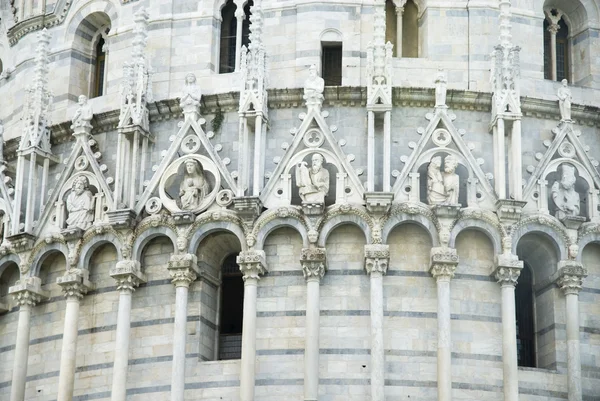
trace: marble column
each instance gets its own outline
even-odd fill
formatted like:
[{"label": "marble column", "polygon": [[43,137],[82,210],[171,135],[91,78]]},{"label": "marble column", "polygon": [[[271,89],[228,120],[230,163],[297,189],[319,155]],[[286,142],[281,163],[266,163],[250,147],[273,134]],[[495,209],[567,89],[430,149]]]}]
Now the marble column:
[{"label": "marble column", "polygon": [[196,255],[190,254],[177,254],[171,256],[168,264],[168,268],[171,278],[176,290],[176,299],[174,324],[173,345],[172,377],[171,384],[171,401],[184,401],[185,377],[186,348],[188,292],[190,284],[195,281],[199,272],[197,265],[197,259]]},{"label": "marble column", "polygon": [[389,264],[389,245],[372,244],[370,245],[365,245],[365,268],[370,277],[370,310],[371,332],[371,401],[384,401],[385,397],[384,392],[385,370],[384,344],[383,333],[383,275],[385,275]]},{"label": "marble column", "polygon": [[452,389],[451,355],[450,288],[450,282],[455,272],[459,260],[456,249],[445,247],[432,247],[431,254],[430,274],[436,279],[437,285],[437,295],[438,303],[437,310],[438,332],[437,372],[438,392],[438,401],[450,401]]},{"label": "marble column", "polygon": [[239,71],[241,62],[241,53],[243,29],[243,23],[245,18],[245,14],[243,8],[240,1],[237,5],[237,9],[235,13],[236,21],[236,31],[235,64],[235,72]]},{"label": "marble column", "polygon": [[561,27],[556,23],[552,22],[548,27],[548,31],[550,32],[550,45],[551,55],[550,59],[551,67],[551,80],[557,81],[557,65],[556,42],[556,36],[558,31]]},{"label": "marble column", "polygon": [[320,283],[327,269],[326,260],[326,252],[325,248],[302,248],[300,261],[307,284],[306,319],[305,349],[304,360],[304,401],[317,401],[318,397],[319,371],[319,333],[320,327],[319,323],[320,313]]},{"label": "marble column", "polygon": [[564,291],[566,302],[566,308],[567,354],[568,384],[568,401],[582,401],[581,368],[580,345],[579,304],[578,294],[581,289],[583,279],[587,276],[587,272],[581,263],[571,260],[559,261],[559,277],[556,284]]},{"label": "marble column", "polygon": [[28,361],[28,355],[30,336],[30,323],[31,311],[34,306],[41,301],[47,299],[47,293],[41,290],[41,280],[37,277],[28,277],[18,281],[15,285],[9,288],[9,292],[19,306],[19,312],[13,369],[12,376],[10,401],[24,401]]},{"label": "marble column", "polygon": [[80,301],[92,286],[88,279],[89,271],[81,269],[72,269],[57,279],[57,284],[61,286],[63,293],[66,298],[66,306],[62,344],[58,385],[58,390],[57,401],[70,401],[73,397],[76,363],[77,340],[78,334],[78,322]]},{"label": "marble column", "polygon": [[248,250],[239,254],[237,258],[237,262],[243,275],[244,285],[243,319],[242,334],[241,370],[240,375],[240,401],[254,401],[255,379],[256,337],[257,286],[261,275],[265,274],[267,271],[264,251],[258,250]]},{"label": "marble column", "polygon": [[[396,17],[396,57],[402,57],[403,45],[402,47],[403,35],[402,36],[403,28],[403,18],[404,6],[395,7]],[[401,1],[400,3],[404,4],[407,1]]]},{"label": "marble column", "polygon": [[515,287],[523,265],[516,255],[505,253],[496,256],[496,268],[493,275],[501,286],[502,314],[502,341],[503,381],[504,401],[518,401],[519,390],[517,348],[516,324],[515,301]]},{"label": "marble column", "polygon": [[127,374],[129,354],[129,338],[130,338],[132,294],[139,285],[146,282],[145,275],[141,272],[140,263],[132,260],[124,260],[118,262],[115,267],[110,272],[111,277],[115,278],[117,289],[119,292],[119,300],[115,344],[115,349],[113,369],[113,378],[111,396],[111,401],[126,401],[126,395]]}]

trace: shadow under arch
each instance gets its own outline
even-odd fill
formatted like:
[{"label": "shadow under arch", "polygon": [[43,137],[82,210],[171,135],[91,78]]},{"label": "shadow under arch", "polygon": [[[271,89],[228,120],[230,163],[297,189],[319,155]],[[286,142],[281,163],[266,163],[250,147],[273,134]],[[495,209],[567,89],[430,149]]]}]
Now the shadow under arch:
[{"label": "shadow under arch", "polygon": [[397,227],[404,224],[415,224],[421,227],[429,234],[433,247],[440,247],[438,232],[434,222],[429,219],[425,216],[418,214],[397,213],[390,217],[385,223],[382,229],[382,243],[387,244],[390,233]]},{"label": "shadow under arch", "polygon": [[94,0],[83,5],[74,12],[66,24],[67,28],[65,31],[64,41],[72,47],[76,39],[76,33],[83,21],[87,19],[91,15],[99,13],[104,14],[111,25],[112,26],[118,26],[119,22],[119,15],[117,11],[117,8],[112,1],[106,0]]},{"label": "shadow under arch", "polygon": [[209,235],[218,232],[225,232],[234,235],[240,243],[241,250],[243,251],[247,250],[247,246],[245,236],[242,228],[237,225],[230,222],[220,221],[216,221],[203,224],[195,228],[194,232],[189,242],[188,249],[188,253],[195,254],[202,241]]},{"label": "shadow under arch", "polygon": [[21,261],[18,255],[10,253],[0,258],[0,277],[8,267],[9,266],[13,264],[13,263],[16,264],[20,272],[21,265]]},{"label": "shadow under arch", "polygon": [[55,253],[59,253],[63,255],[68,267],[68,255],[69,253],[66,245],[61,243],[52,243],[41,248],[31,259],[31,266],[27,275],[30,277],[35,276],[39,276],[41,266],[44,261],[50,256]]},{"label": "shadow under arch", "polygon": [[256,241],[255,248],[261,250],[264,248],[264,244],[269,234],[278,229],[287,227],[295,230],[302,238],[303,247],[308,247],[309,245],[308,233],[303,223],[298,219],[291,217],[287,217],[283,218],[277,218],[268,222],[260,228],[256,236]]},{"label": "shadow under arch", "polygon": [[578,262],[582,262],[583,260],[582,258],[585,247],[590,244],[596,244],[600,245],[600,233],[590,233],[586,234],[580,238],[577,244],[579,248],[579,251],[576,259]]},{"label": "shadow under arch", "polygon": [[138,235],[133,245],[132,252],[131,256],[133,260],[141,262],[142,252],[145,247],[149,242],[155,238],[160,237],[166,237],[170,239],[175,253],[176,255],[178,253],[177,248],[177,234],[170,228],[166,226],[159,226],[157,227],[152,227],[145,230]]},{"label": "shadow under arch", "polygon": [[501,254],[503,250],[502,247],[502,234],[498,229],[498,228],[485,221],[472,218],[462,219],[457,222],[452,229],[450,235],[450,239],[448,245],[451,248],[455,248],[456,238],[465,230],[474,230],[482,233],[486,235],[493,245],[494,249],[494,254]]},{"label": "shadow under arch", "polygon": [[366,243],[368,244],[372,243],[372,231],[370,226],[367,221],[355,214],[349,213],[335,216],[327,220],[321,227],[317,244],[320,247],[325,247],[326,242],[331,232],[340,226],[345,224],[354,225],[360,228],[364,235]]},{"label": "shadow under arch", "polygon": [[95,236],[88,242],[84,245],[80,251],[80,255],[78,265],[78,269],[88,269],[89,267],[91,258],[96,250],[102,246],[107,244],[111,244],[115,247],[118,261],[123,260],[122,251],[121,253],[122,246],[121,242],[117,236],[111,233],[106,233],[101,235]]},{"label": "shadow under arch", "polygon": [[568,243],[564,240],[565,237],[552,228],[537,222],[532,222],[521,226],[514,230],[512,234],[512,253],[517,255],[517,248],[520,241],[524,236],[532,234],[538,234],[549,239],[560,260],[564,260],[568,259]]}]

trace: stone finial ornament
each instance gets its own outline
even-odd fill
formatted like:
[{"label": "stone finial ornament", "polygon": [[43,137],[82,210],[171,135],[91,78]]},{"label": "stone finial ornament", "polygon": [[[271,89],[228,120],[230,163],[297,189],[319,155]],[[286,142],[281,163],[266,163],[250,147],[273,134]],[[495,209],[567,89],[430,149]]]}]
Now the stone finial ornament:
[{"label": "stone finial ornament", "polygon": [[299,194],[303,202],[312,203],[324,203],[324,199],[329,191],[329,171],[323,167],[324,158],[320,153],[313,154],[311,159],[312,165],[310,169],[307,166],[306,162],[303,161],[298,164],[296,168],[296,180],[299,190]]},{"label": "stone finial ornament", "polygon": [[555,217],[561,220],[569,216],[579,216],[580,212],[580,197],[575,188],[576,179],[574,166],[567,164],[561,164],[561,171],[560,180],[556,180],[552,186],[551,191],[551,197],[556,206]]},{"label": "stone finial ornament", "polygon": [[303,98],[306,102],[308,108],[314,107],[321,108],[324,98],[323,94],[325,85],[323,79],[317,73],[317,68],[314,64],[309,67],[309,77],[305,80],[304,85],[304,94]]},{"label": "stone finial ornament", "polygon": [[88,98],[84,95],[80,95],[78,99],[78,107],[73,116],[72,121],[71,129],[77,130],[77,128],[92,128],[91,121],[93,117],[93,112],[91,106],[88,101]]},{"label": "stone finial ornament", "polygon": [[89,189],[89,180],[84,176],[78,176],[73,182],[71,191],[67,198],[66,202],[68,215],[66,222],[68,228],[77,228],[85,230],[92,225],[94,218],[94,200],[92,192]]},{"label": "stone finial ornament", "polygon": [[210,192],[210,184],[206,178],[202,164],[197,160],[191,158],[185,161],[185,172],[184,177],[180,184],[180,189],[179,193],[180,199],[180,206],[182,210],[194,210],[198,209],[204,199]]},{"label": "stone finial ornament", "polygon": [[560,82],[562,83],[561,87],[557,90],[557,95],[559,102],[559,108],[561,117],[561,121],[571,121],[571,116],[572,94],[570,89],[568,86],[568,82],[565,78]]}]

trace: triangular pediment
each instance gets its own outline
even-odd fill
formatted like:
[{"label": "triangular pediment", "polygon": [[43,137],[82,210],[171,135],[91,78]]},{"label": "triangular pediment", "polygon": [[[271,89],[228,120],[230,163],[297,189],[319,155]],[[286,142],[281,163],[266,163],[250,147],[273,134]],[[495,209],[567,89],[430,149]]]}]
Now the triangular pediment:
[{"label": "triangular pediment", "polygon": [[427,184],[427,168],[432,158],[438,156],[443,159],[451,155],[459,163],[455,173],[459,175],[459,202],[464,207],[492,207],[498,199],[485,173],[481,168],[484,159],[477,158],[472,154],[471,149],[463,139],[464,130],[458,130],[452,121],[457,117],[442,106],[426,116],[430,121],[426,128],[418,130],[421,135],[420,141],[408,146],[413,149],[410,155],[401,160],[406,164],[398,176],[392,190],[397,201],[427,202],[423,195]]},{"label": "triangular pediment", "polygon": [[325,197],[325,204],[342,203],[363,203],[364,188],[350,163],[351,155],[346,155],[343,151],[331,128],[326,122],[327,111],[321,111],[319,107],[309,107],[307,114],[301,113],[302,123],[295,133],[293,141],[281,159],[260,196],[264,206],[268,208],[288,205],[298,202],[298,190],[295,176],[298,165],[304,162],[309,168],[314,154],[320,154],[323,159],[323,167],[329,171],[329,178],[330,186]]}]

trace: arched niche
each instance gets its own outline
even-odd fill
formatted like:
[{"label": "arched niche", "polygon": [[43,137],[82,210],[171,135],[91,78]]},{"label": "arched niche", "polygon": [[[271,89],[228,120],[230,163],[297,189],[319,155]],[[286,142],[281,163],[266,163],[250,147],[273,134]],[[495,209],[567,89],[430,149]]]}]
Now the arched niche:
[{"label": "arched niche", "polygon": [[9,294],[9,290],[11,286],[15,285],[20,278],[20,271],[18,265],[12,261],[8,261],[0,265],[0,305],[4,305],[8,311],[15,305],[12,298]]},{"label": "arched niche", "polygon": [[[580,216],[588,220],[599,215],[597,208],[594,210],[595,203],[591,200],[590,190],[595,188],[595,183],[585,167],[578,161],[565,157],[561,157],[553,160],[549,163],[543,174],[544,180],[547,184],[547,188],[543,187],[542,184],[538,184],[538,190],[537,194],[540,199],[540,209],[544,210],[548,210],[550,214],[561,220],[571,212],[575,216]],[[572,211],[575,206],[576,211]]]},{"label": "arched niche", "polygon": [[[487,277],[492,273],[495,267],[494,261],[498,246],[493,236],[479,227],[475,226],[470,226],[460,231],[455,237],[453,246],[456,248],[459,259],[459,263],[456,272],[460,274],[467,274]],[[476,299],[472,299],[473,302],[481,302],[486,301],[490,302],[499,300],[497,298],[488,300]]]},{"label": "arched niche", "polygon": [[81,171],[71,176],[66,182],[59,193],[58,200],[55,204],[56,211],[55,216],[55,221],[56,225],[59,229],[72,228],[76,227],[68,227],[67,223],[69,216],[69,202],[68,198],[74,189],[74,184],[78,181],[87,180],[88,186],[87,190],[91,191],[92,201],[92,212],[89,217],[91,224],[105,221],[107,208],[106,201],[97,178],[93,173],[86,171]]},{"label": "arched niche", "polygon": [[[429,279],[430,251],[434,244],[432,235],[424,226],[414,221],[405,221],[394,226],[387,237],[385,243],[389,244],[390,260],[388,271],[388,276],[396,276],[395,272],[408,271],[417,271],[427,274],[424,276]],[[395,285],[403,286],[402,282]],[[406,251],[410,248],[410,252]]]}]

